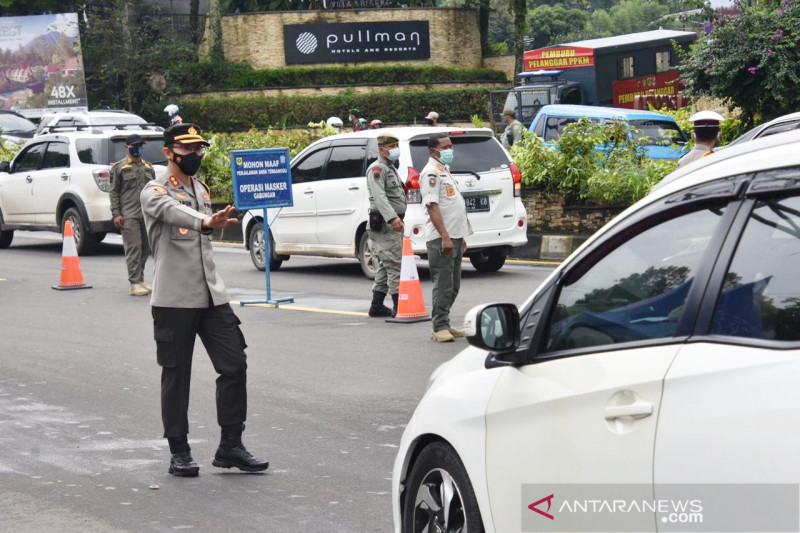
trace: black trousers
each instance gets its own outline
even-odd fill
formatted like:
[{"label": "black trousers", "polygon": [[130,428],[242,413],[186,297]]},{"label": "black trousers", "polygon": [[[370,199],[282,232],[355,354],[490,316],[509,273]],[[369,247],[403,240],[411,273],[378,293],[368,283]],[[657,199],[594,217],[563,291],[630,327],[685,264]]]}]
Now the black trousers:
[{"label": "black trousers", "polygon": [[179,438],[189,434],[188,411],[192,358],[196,336],[200,337],[219,376],[216,381],[216,400],[218,425],[225,426],[245,422],[247,409],[245,340],[239,326],[240,322],[229,304],[196,309],[152,307],[158,364],[162,367],[161,388],[162,418],[165,438]]}]

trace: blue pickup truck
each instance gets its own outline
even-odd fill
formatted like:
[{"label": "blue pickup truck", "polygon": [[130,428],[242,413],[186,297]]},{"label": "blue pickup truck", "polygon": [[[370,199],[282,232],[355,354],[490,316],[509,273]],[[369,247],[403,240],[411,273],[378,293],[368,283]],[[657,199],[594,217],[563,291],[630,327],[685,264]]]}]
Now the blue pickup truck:
[{"label": "blue pickup truck", "polygon": [[615,119],[624,121],[637,130],[636,135],[650,139],[646,146],[647,156],[653,159],[678,159],[687,152],[687,138],[674,119],[666,115],[649,111],[591,106],[556,104],[543,106],[538,112],[531,123],[530,130],[550,145],[558,139],[566,126],[584,117],[593,122],[600,123]]}]

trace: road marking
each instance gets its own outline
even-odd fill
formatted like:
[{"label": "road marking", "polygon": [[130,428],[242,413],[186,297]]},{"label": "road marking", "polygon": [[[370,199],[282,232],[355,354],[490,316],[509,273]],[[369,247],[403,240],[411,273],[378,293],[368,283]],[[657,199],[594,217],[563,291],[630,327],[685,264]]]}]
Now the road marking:
[{"label": "road marking", "polygon": [[548,266],[557,266],[562,263],[558,261],[534,260],[512,259],[507,259],[506,263],[519,264],[539,265]]},{"label": "road marking", "polygon": [[[369,316],[367,312],[360,312],[337,310],[326,309],[309,307],[297,306],[290,304],[283,304],[279,306],[274,304],[264,303],[257,303],[255,304],[245,304],[245,307],[252,307],[273,308],[318,313],[365,317]],[[240,305],[240,301],[231,301],[230,304],[236,306]]]}]

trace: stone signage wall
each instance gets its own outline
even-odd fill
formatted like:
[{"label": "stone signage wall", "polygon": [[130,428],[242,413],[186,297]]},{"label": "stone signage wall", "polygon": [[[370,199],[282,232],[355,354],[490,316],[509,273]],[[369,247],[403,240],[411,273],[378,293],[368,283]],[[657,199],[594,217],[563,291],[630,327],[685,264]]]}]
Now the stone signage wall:
[{"label": "stone signage wall", "polygon": [[[227,60],[237,62],[246,62],[256,69],[268,69],[286,67],[283,27],[287,25],[311,24],[427,21],[430,35],[430,59],[424,60],[381,61],[308,64],[304,66],[385,65],[409,64],[469,68],[480,68],[482,64],[477,10],[471,9],[438,8],[434,9],[418,8],[403,9],[384,9],[253,13],[223,16],[222,20],[224,53]],[[200,57],[206,57],[208,53],[208,28],[200,48]]]},{"label": "stone signage wall", "polygon": [[559,194],[552,194],[544,195],[541,191],[531,188],[525,188],[522,192],[522,200],[528,215],[528,227],[530,233],[552,233],[572,235],[590,235],[599,229],[618,214],[627,207],[623,206],[600,207],[596,206],[574,206],[566,205],[564,196]]}]

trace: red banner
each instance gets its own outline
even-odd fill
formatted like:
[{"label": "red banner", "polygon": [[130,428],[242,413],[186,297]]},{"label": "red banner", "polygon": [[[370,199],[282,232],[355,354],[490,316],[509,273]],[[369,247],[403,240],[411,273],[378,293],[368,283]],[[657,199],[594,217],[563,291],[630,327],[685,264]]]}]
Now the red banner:
[{"label": "red banner", "polygon": [[576,47],[552,47],[533,50],[524,52],[524,71],[533,71],[543,69],[562,69],[586,67],[594,66],[594,49],[590,48]]},{"label": "red banner", "polygon": [[614,81],[612,85],[613,97],[613,107],[626,108],[633,108],[634,104],[634,97],[638,95],[646,95],[651,94],[676,96],[679,92],[679,71],[669,71],[656,74],[618,81]]}]

